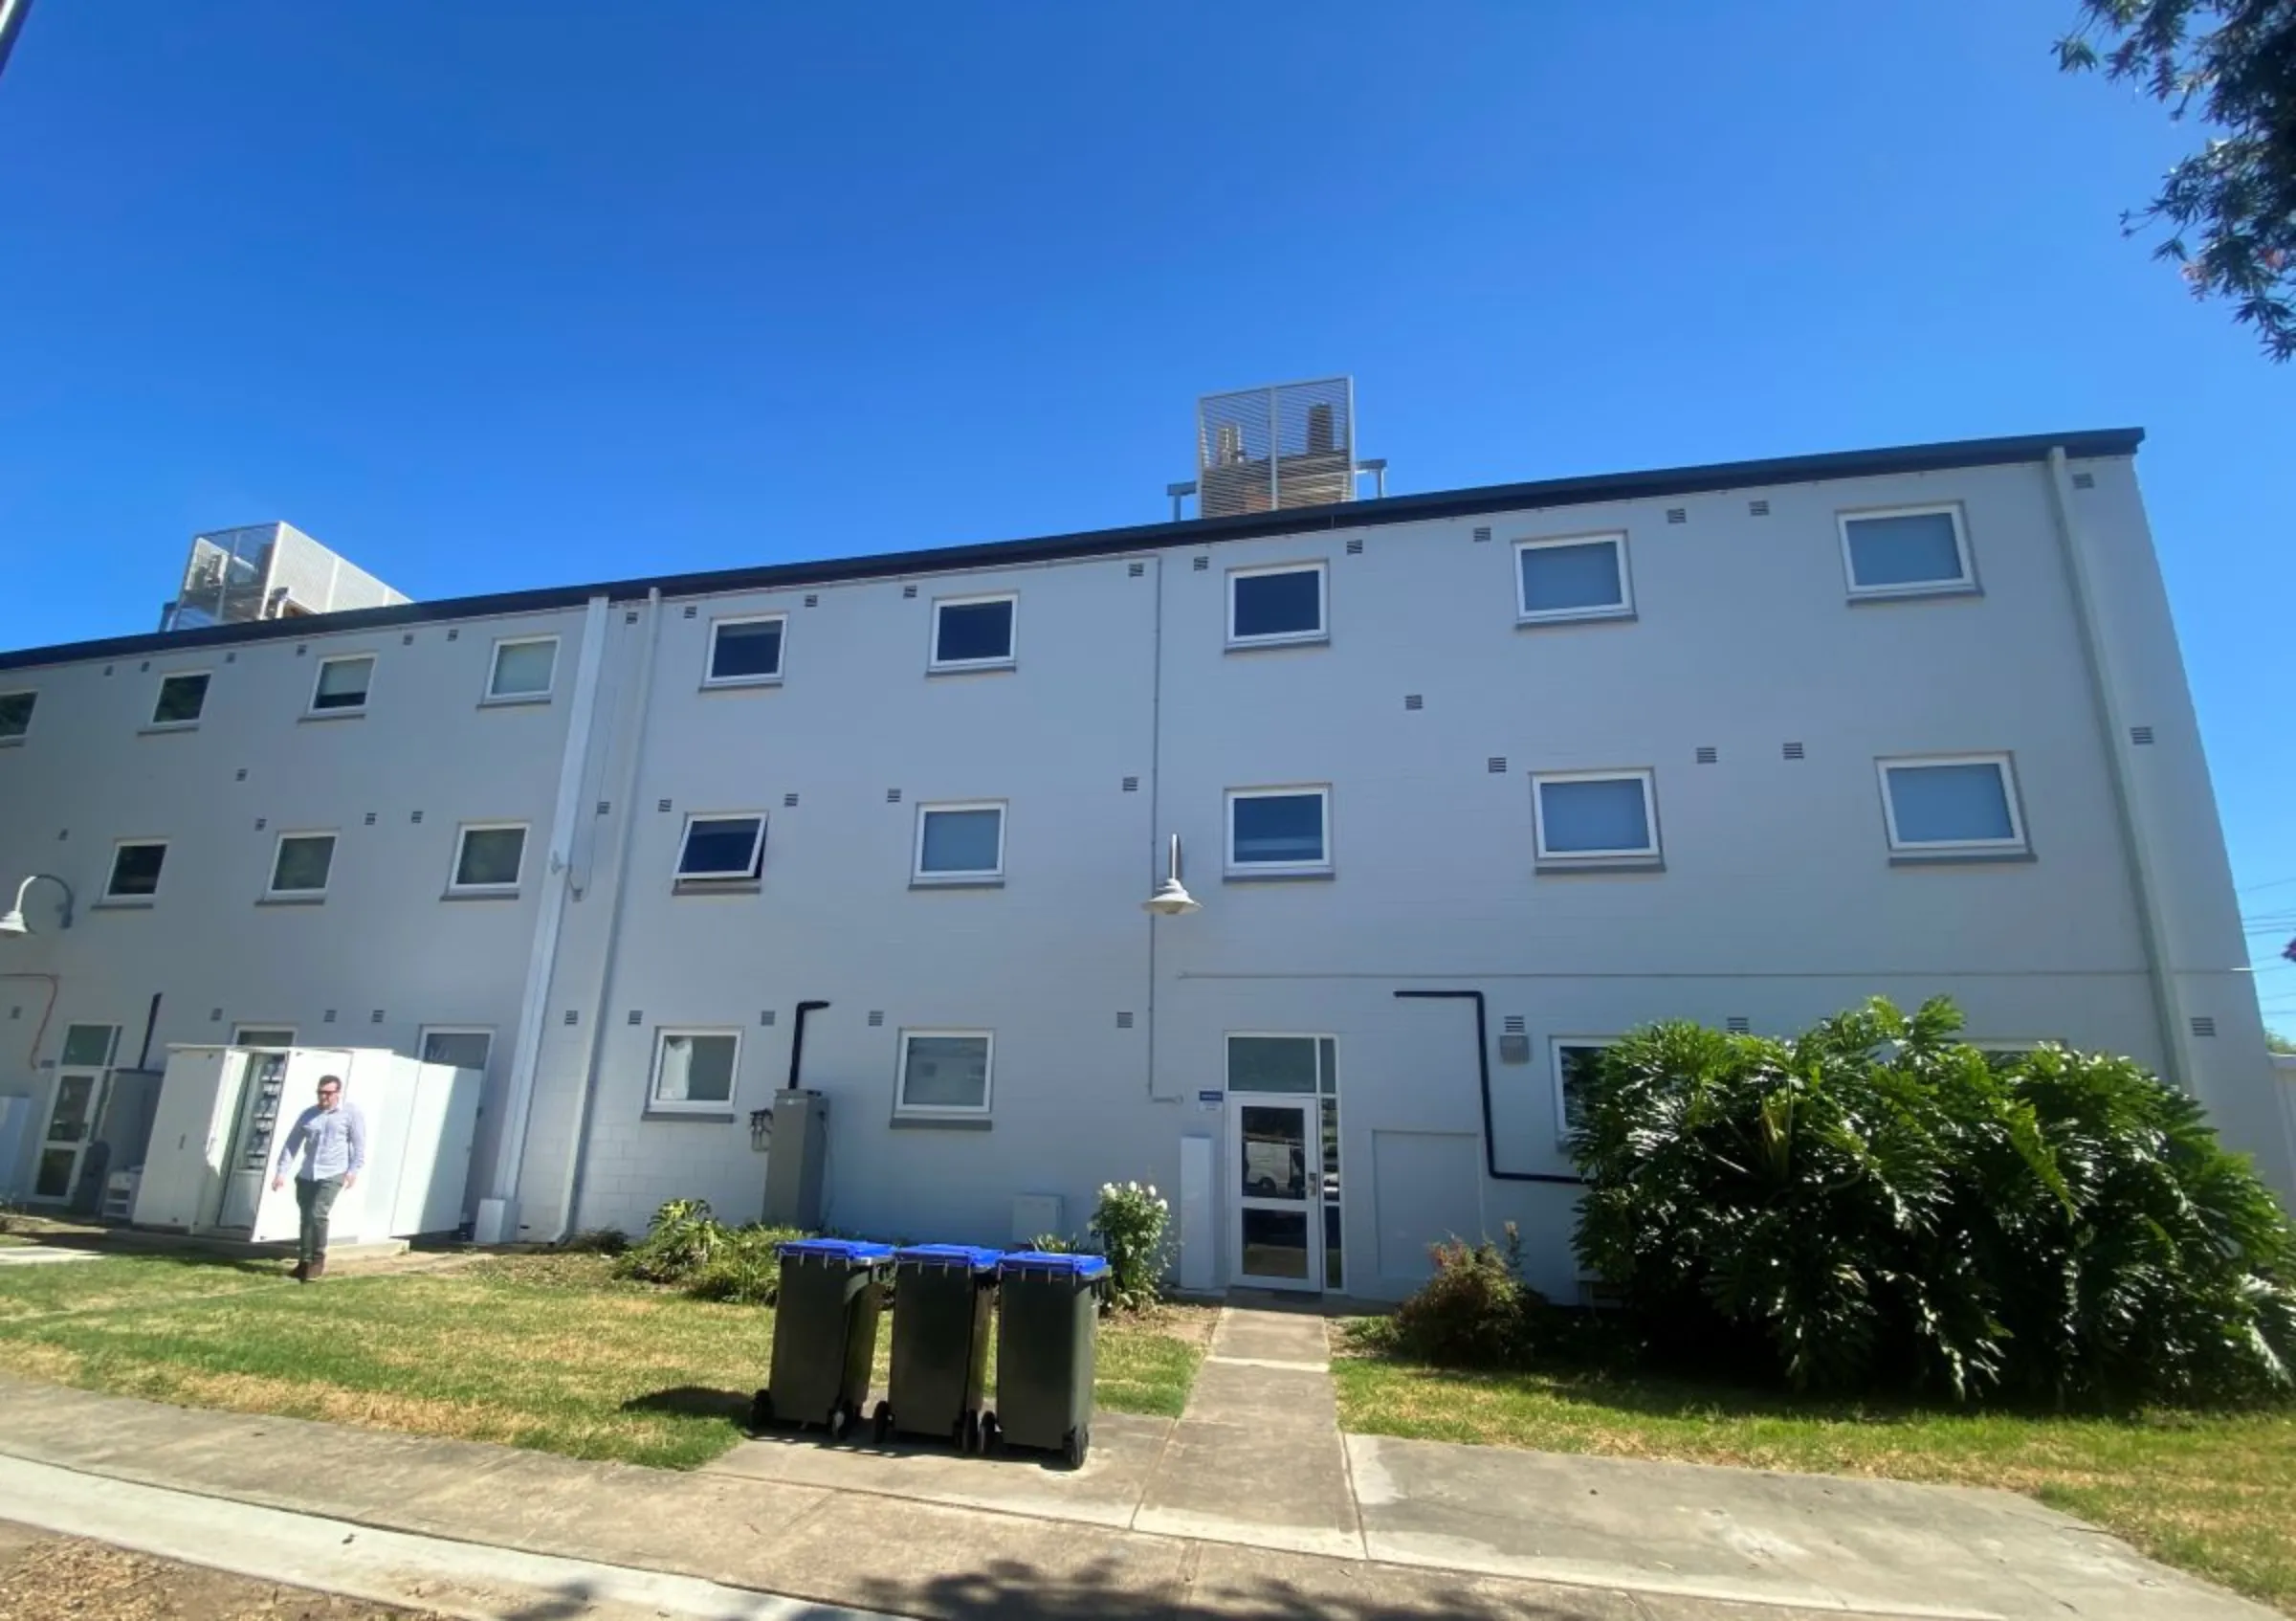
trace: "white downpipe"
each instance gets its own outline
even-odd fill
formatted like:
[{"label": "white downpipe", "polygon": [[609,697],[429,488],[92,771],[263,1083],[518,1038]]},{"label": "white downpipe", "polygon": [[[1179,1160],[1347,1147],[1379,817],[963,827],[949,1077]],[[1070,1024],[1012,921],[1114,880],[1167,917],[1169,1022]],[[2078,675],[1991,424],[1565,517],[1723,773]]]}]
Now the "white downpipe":
[{"label": "white downpipe", "polygon": [[561,1193],[559,1223],[549,1241],[561,1241],[573,1230],[588,1146],[587,1126],[595,1093],[608,994],[620,947],[620,924],[627,886],[630,831],[636,818],[634,798],[641,776],[649,728],[651,693],[657,655],[661,600],[659,588],[649,589],[646,605],[647,623],[640,653],[632,716],[632,730],[621,779],[612,801],[615,812],[612,884],[594,993],[585,1000],[589,1012],[580,1069],[581,1082]]},{"label": "white downpipe", "polygon": [[2159,884],[2138,817],[2125,754],[2129,733],[2119,693],[2108,668],[2103,633],[2096,616],[2094,577],[2071,496],[2065,451],[2059,445],[2050,449],[2047,464],[2052,504],[2081,635],[2085,665],[2095,701],[2121,838],[2128,859],[2132,892],[2168,1078],[2190,1094],[2196,1091],[2195,1074],[2188,1057],[2174,977],[2164,956],[2166,932],[2159,901]]},{"label": "white downpipe", "polygon": [[588,600],[554,809],[542,886],[523,992],[494,1183],[498,1210],[492,1224],[502,1231],[485,1236],[507,1239],[516,1237],[515,1210],[548,998],[561,935],[580,794],[588,758],[609,603],[601,594]]}]

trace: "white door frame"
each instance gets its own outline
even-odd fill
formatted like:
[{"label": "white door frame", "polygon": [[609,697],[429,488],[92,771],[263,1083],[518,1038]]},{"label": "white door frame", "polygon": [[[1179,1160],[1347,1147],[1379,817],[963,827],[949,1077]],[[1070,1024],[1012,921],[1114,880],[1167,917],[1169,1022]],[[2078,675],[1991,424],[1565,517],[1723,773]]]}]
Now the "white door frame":
[{"label": "white door frame", "polygon": [[[53,1206],[68,1205],[77,1186],[107,1099],[110,1077],[121,1033],[119,1025],[99,1025],[111,1033],[102,1066],[65,1065],[59,1053],[45,1107],[40,1117],[32,1177],[25,1195],[27,1203]],[[76,1142],[59,1144],[50,1137],[67,1080],[84,1076],[90,1082],[83,1132]],[[38,1192],[40,1166],[51,1151],[67,1149],[73,1154],[71,1170],[62,1194],[43,1195]],[[63,1040],[68,1044],[71,1031],[81,1026],[66,1025]]]},{"label": "white door frame", "polygon": [[[1324,1288],[1324,1229],[1320,1097],[1314,1093],[1228,1093],[1221,1178],[1229,1213],[1230,1280],[1240,1286],[1318,1293]],[[1306,1277],[1273,1277],[1247,1273],[1244,1229],[1246,1210],[1295,1211],[1303,1217],[1306,1238]],[[1288,1184],[1281,1192],[1253,1191],[1243,1127],[1244,1110],[1273,1109],[1295,1112],[1299,1122],[1298,1164],[1277,1163],[1260,1166],[1259,1183]],[[1287,1196],[1294,1187],[1298,1196]]]}]

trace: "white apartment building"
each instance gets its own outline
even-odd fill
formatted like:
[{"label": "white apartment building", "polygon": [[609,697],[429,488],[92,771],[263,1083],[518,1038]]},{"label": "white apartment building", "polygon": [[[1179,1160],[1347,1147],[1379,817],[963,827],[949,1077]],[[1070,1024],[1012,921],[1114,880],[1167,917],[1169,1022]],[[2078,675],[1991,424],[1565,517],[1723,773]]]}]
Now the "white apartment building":
[{"label": "white apartment building", "polygon": [[[1532,1282],[1568,1299],[1575,1186],[1563,1142],[1574,1066],[1623,1031],[1668,1016],[1784,1033],[1870,996],[1955,999],[1975,1038],[2126,1051],[2195,1092],[2285,1197],[2296,1196],[2290,1116],[2267,1055],[2203,754],[2133,470],[2140,432],[2109,431],[1879,450],[1264,510],[1115,531],[375,609],[0,655],[0,886],[57,877],[24,897],[31,934],[0,941],[0,1091],[31,1099],[13,1179],[30,1201],[72,1197],[109,1073],[162,1063],[167,1045],[241,1040],[427,1050],[489,1075],[468,1207],[482,1234],[545,1239],[597,1225],[639,1230],[663,1199],[699,1195],[736,1221],[762,1209],[762,1115],[792,1080],[828,1099],[824,1223],[890,1237],[995,1242],[1083,1227],[1100,1183],[1139,1178],[1176,1195],[1181,1278],[1400,1296],[1424,1275],[1430,1241],[1519,1224]],[[1177,844],[1193,915],[1150,913]]]}]

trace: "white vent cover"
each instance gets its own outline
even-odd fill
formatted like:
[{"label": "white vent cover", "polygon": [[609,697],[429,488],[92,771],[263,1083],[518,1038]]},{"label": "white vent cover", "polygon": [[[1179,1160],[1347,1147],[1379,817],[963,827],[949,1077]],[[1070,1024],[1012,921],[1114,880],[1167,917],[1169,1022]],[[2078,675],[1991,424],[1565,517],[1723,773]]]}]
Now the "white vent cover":
[{"label": "white vent cover", "polygon": [[1352,378],[1341,376],[1203,396],[1199,400],[1199,515],[1213,518],[1343,502],[1354,499],[1355,449]]},{"label": "white vent cover", "polygon": [[1016,1243],[1025,1244],[1040,1236],[1065,1233],[1062,1197],[1054,1194],[1017,1194],[1012,1201],[1012,1238]]}]

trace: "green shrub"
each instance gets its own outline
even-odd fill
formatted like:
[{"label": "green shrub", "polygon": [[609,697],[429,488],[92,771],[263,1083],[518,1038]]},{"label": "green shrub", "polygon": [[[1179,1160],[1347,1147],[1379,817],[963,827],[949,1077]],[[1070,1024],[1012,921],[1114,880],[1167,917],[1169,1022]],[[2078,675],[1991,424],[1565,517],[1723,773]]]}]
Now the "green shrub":
[{"label": "green shrub", "polygon": [[753,1224],[721,1231],[715,1251],[691,1277],[686,1291],[698,1298],[740,1303],[771,1305],[778,1299],[779,1264],[778,1244],[806,1235],[798,1229]]},{"label": "green shrub", "polygon": [[1073,1237],[1053,1233],[1042,1233],[1027,1241],[1029,1250],[1039,1254],[1058,1255],[1078,1253],[1079,1246]]},{"label": "green shrub", "polygon": [[686,1284],[703,1271],[725,1245],[728,1230],[715,1219],[707,1200],[682,1199],[669,1201],[658,1209],[647,1235],[625,1253],[616,1263],[617,1276],[656,1283]]},{"label": "green shrub", "polygon": [[1090,1227],[1110,1265],[1108,1299],[1117,1305],[1135,1310],[1156,1303],[1165,1265],[1169,1203],[1152,1186],[1132,1182],[1102,1186]]},{"label": "green shrub", "polygon": [[1403,1354],[1443,1366],[1480,1368],[1506,1366],[1526,1360],[1534,1346],[1533,1315],[1545,1307],[1544,1299],[1520,1280],[1519,1237],[1513,1223],[1508,1223],[1504,1252],[1487,1239],[1471,1246],[1455,1235],[1429,1248],[1435,1270],[1429,1279],[1396,1308],[1387,1330],[1388,1344]]},{"label": "green shrub", "polygon": [[1573,1149],[1587,1185],[1575,1243],[1582,1263],[1611,1283],[1662,1354],[1834,1391],[1902,1389],[2089,1405],[2236,1399],[2289,1389],[2296,1350],[2296,1236],[2252,1171],[2218,1145],[2198,1105],[2126,1059],[2045,1048],[2008,1057],[1958,1043],[1959,1014],[1939,999],[1910,1018],[1879,1000],[1790,1040],[1725,1033],[1680,1022],[1647,1028],[1609,1049],[1586,1094]]},{"label": "green shrub", "polygon": [[598,1228],[580,1231],[571,1234],[555,1247],[562,1253],[576,1254],[593,1254],[616,1256],[626,1254],[631,1245],[628,1236],[618,1229]]}]

